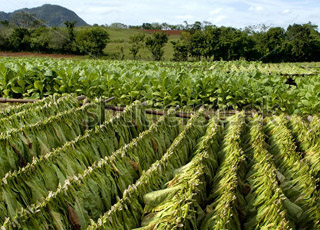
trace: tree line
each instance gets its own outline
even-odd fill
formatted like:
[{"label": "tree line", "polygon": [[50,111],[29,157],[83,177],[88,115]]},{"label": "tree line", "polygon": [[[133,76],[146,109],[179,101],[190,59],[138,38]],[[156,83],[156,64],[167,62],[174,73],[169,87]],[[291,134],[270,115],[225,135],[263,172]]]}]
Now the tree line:
[{"label": "tree line", "polygon": [[[215,26],[207,22],[196,22],[193,24],[184,23],[186,24],[179,29],[183,29],[179,40],[171,41],[174,50],[173,61],[180,61],[209,60],[232,60],[245,59],[251,61],[257,60],[267,62],[291,62],[320,61],[320,34],[317,26],[311,23],[303,24],[294,24],[285,29],[281,27],[267,27],[263,25],[258,27],[247,27],[244,29],[239,29],[221,26],[222,27]],[[109,41],[109,35],[106,30],[105,26],[96,25],[88,27],[82,27],[75,29],[75,22],[65,22],[65,27],[58,27],[50,28],[43,26],[42,22],[34,20],[29,16],[25,14],[25,18],[20,16],[18,21],[15,21],[13,25],[6,21],[0,21],[0,50],[11,51],[25,51],[51,53],[96,55],[103,55],[103,50]],[[168,41],[168,36],[163,32],[150,35],[142,33],[129,36],[129,51],[133,58],[136,59],[140,49],[144,47],[148,48],[155,60],[161,60],[164,53],[163,48]],[[143,23],[139,28],[162,29],[176,29],[180,25],[156,24]],[[120,23],[113,23],[117,24],[117,28],[129,28],[125,25]]]},{"label": "tree line", "polygon": [[102,25],[105,27],[109,28],[128,29],[135,29],[154,30],[188,30],[194,28],[199,28],[199,27],[203,28],[212,24],[211,22],[205,21],[201,22],[197,21],[195,23],[191,24],[190,24],[186,21],[185,20],[183,24],[170,24],[165,22],[163,23],[159,23],[155,22],[151,23],[144,23],[140,25],[128,25],[121,23],[117,22],[111,23],[109,26],[108,24]]},{"label": "tree line", "polygon": [[107,29],[97,26],[79,28],[75,29],[76,20],[71,22],[67,21],[64,23],[66,27],[47,27],[42,21],[35,19],[30,14],[22,13],[10,22],[6,20],[0,22],[0,50],[4,51],[23,52],[58,53],[60,54],[101,55],[103,54],[103,50],[106,46],[109,39],[109,35],[106,30]]},{"label": "tree line", "polygon": [[[270,27],[262,26],[258,29],[255,27],[248,27],[242,30],[230,27],[219,27],[212,25],[204,25],[197,22],[181,32],[181,38],[177,41],[171,41],[174,51],[174,56],[173,60],[178,61],[203,60],[226,60],[224,61],[244,59],[250,61],[277,62],[303,62],[320,61],[320,34],[317,26],[311,23],[305,24],[294,24],[285,29],[281,27]],[[168,40],[168,36],[164,33],[156,33],[147,39],[145,43],[152,53],[155,60],[161,60],[163,53],[162,48]],[[136,41],[137,34],[129,38],[131,44],[136,44],[141,43],[141,47],[143,45],[142,40]],[[134,53],[138,53],[137,48]]]},{"label": "tree line", "polygon": [[229,27],[206,26],[205,28],[194,28],[184,31],[179,41],[173,42],[174,50],[174,59],[178,61],[185,61],[190,58],[198,60],[204,59],[209,60],[237,60],[242,58],[248,60],[258,60],[266,62],[293,62],[316,61],[320,61],[320,34],[316,25],[309,23],[300,25],[296,24],[291,25],[286,29],[279,27],[273,27],[269,28],[265,27],[257,31],[255,27],[248,27],[243,30]]}]

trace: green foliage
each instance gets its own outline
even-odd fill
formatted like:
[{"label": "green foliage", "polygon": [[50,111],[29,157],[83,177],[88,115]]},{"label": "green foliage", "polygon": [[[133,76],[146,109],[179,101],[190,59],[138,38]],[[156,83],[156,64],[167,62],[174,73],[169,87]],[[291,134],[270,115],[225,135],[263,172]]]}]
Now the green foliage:
[{"label": "green foliage", "polygon": [[21,51],[43,52],[48,53],[52,52],[57,53],[95,55],[101,55],[108,41],[109,36],[105,29],[98,27],[91,27],[79,30],[75,30],[76,21],[71,22],[67,21],[65,23],[66,27],[62,28],[30,27],[26,26],[21,26],[10,28],[5,27],[1,28],[0,35],[0,50]]},{"label": "green foliage", "polygon": [[[108,209],[118,197],[121,197],[126,188],[136,180],[143,171],[148,169],[154,161],[159,160],[169,147],[174,139],[178,134],[177,120],[169,115],[161,118],[147,130],[143,132],[129,143],[112,153],[95,162],[76,176],[71,177],[53,193],[49,192],[47,198],[43,200],[40,199],[23,210],[18,212],[17,219],[23,220],[20,227],[33,228],[43,224],[43,222],[52,223],[54,222],[52,215],[45,210],[48,208],[55,212],[59,217],[64,226],[71,228],[76,225],[84,227],[89,224],[89,219],[98,219],[99,215]],[[70,217],[70,209],[73,210],[74,215],[78,216],[76,224]],[[131,134],[126,131],[118,134],[125,137]],[[61,172],[69,170],[69,166],[61,170]],[[11,219],[16,219],[13,214]],[[102,198],[105,202],[99,202]],[[65,205],[57,205],[60,203]]]},{"label": "green foliage", "polygon": [[187,46],[191,56],[196,58],[199,61],[202,56],[206,56],[204,53],[207,48],[206,43],[206,37],[202,31],[196,31],[195,33],[191,35],[190,39]]},{"label": "green foliage", "polygon": [[4,30],[0,30],[0,50],[5,50],[7,48],[8,44],[7,45],[8,41],[7,34],[4,32],[2,31]]},{"label": "green foliage", "polygon": [[75,39],[77,48],[81,54],[88,54],[92,56],[98,55],[102,55],[103,51],[103,50],[106,46],[109,39],[109,35],[104,28],[94,27],[93,28],[81,30],[78,32]]},{"label": "green foliage", "polygon": [[[225,110],[236,109],[257,110],[267,112],[286,112],[290,114],[311,114],[319,112],[319,76],[316,68],[312,68],[312,63],[308,69],[305,65],[295,64],[265,64],[254,62],[239,61],[235,62],[197,62],[191,63],[114,61],[92,60],[62,60],[35,58],[16,59],[12,58],[1,58],[0,63],[0,97],[28,98],[41,98],[47,95],[73,93],[78,95],[115,97],[114,104],[128,105],[136,100],[147,101],[148,105],[155,107],[179,106],[189,109],[203,105],[208,108]],[[296,85],[289,85],[286,77],[280,74],[295,74],[292,78]],[[307,77],[302,74],[315,74]]]},{"label": "green foliage", "polygon": [[129,37],[129,44],[131,45],[129,49],[131,54],[133,55],[134,60],[135,60],[139,51],[143,46],[144,41],[145,37],[145,34],[134,34]]},{"label": "green foliage", "polygon": [[50,39],[49,35],[48,30],[47,28],[41,27],[42,28],[35,29],[30,36],[30,48],[32,51],[41,52],[48,50],[48,47],[50,43]]},{"label": "green foliage", "polygon": [[255,46],[254,42],[246,33],[236,29],[229,27],[225,27],[207,26],[204,30],[197,29],[188,35],[184,35],[184,39],[182,41],[188,49],[190,56],[200,60],[202,57],[208,60],[208,59],[212,58],[215,60],[237,60],[243,58],[250,60],[255,60],[254,46]]},{"label": "green foliage", "polygon": [[[202,109],[193,113],[189,120],[176,117],[176,110],[170,108],[164,116],[158,117],[150,127],[145,107],[139,100],[126,107],[124,111],[106,119],[104,99],[85,100],[82,106],[74,96],[60,97],[51,96],[31,104],[13,106],[0,113],[0,211],[0,229],[71,229],[163,230],[180,229],[246,229],[250,230],[267,229],[320,229],[319,195],[320,155],[320,118],[316,115],[307,119],[299,116],[275,115],[247,115],[244,110],[228,117],[218,112],[212,116]],[[264,65],[242,61],[241,65],[237,62],[217,62],[210,68],[231,73],[256,70],[256,77],[264,72],[285,70],[306,71],[294,65]],[[181,73],[183,67],[193,74],[197,72],[190,67],[204,67],[204,63],[174,63]],[[155,74],[150,70],[163,68],[164,63],[155,62],[146,68],[151,77]],[[38,90],[44,89],[42,82],[38,81],[33,83]],[[117,67],[113,61],[113,73]],[[296,83],[301,86],[301,80]],[[187,75],[181,76],[183,80]]]},{"label": "green foliage", "polygon": [[[116,203],[111,207],[110,211],[105,213],[96,223],[92,223],[88,229],[112,229],[116,228],[121,229],[133,229],[140,226],[143,213],[143,202],[140,202],[147,193],[162,188],[162,184],[171,179],[177,171],[183,172],[183,167],[191,157],[200,137],[205,133],[206,123],[204,119],[203,113],[199,112],[194,115],[188,122],[185,128],[173,142],[170,147],[160,160],[154,162],[148,170],[143,172],[135,184],[130,185],[127,190],[124,191],[123,198]],[[176,187],[173,191],[177,191]],[[172,205],[171,208],[176,207]],[[197,172],[195,176],[199,173]]]},{"label": "green foliage", "polygon": [[[1,184],[8,188],[15,185],[20,192],[17,195],[8,191],[7,196],[16,200],[17,206],[26,207],[37,201],[40,201],[40,197],[56,191],[59,183],[64,183],[63,179],[71,176],[76,176],[76,172],[83,172],[96,161],[112,155],[114,151],[128,144],[142,132],[148,128],[148,123],[146,120],[145,113],[142,107],[141,103],[136,103],[111,120],[107,120],[95,129],[89,130],[83,135],[76,138],[68,142],[63,146],[45,154],[45,156],[34,158],[32,163],[28,163],[23,170],[18,170],[12,171],[6,174],[6,183]],[[11,213],[0,213],[0,223],[6,215],[11,215]],[[44,175],[50,177],[49,181],[39,179]],[[32,195],[24,189],[25,185],[32,190]],[[38,181],[38,185],[36,188],[33,181]],[[13,207],[6,199],[6,205]],[[6,189],[0,190],[1,195]],[[59,178],[53,176],[56,174],[59,175]],[[94,170],[99,171],[98,167]],[[29,198],[24,199],[25,195]],[[132,121],[136,122],[133,125]]]},{"label": "green foliage", "polygon": [[[76,22],[65,21],[66,27],[47,29],[42,27],[42,22],[35,19],[29,14],[19,16],[14,24],[3,21],[0,27],[0,49],[10,51],[29,51],[51,53],[58,53],[90,55],[98,56],[104,54],[110,59],[120,59],[131,58],[136,59],[139,52],[143,59],[151,60],[148,50],[151,52],[153,59],[158,61],[162,59],[179,61],[210,60],[223,60],[227,61],[244,59],[250,61],[258,60],[265,62],[308,62],[320,60],[320,34],[315,24],[294,24],[285,29],[278,27],[254,27],[249,27],[243,30],[230,27],[220,27],[214,26],[207,22],[197,22],[191,24],[172,26],[166,23],[145,23],[141,26],[131,28],[149,29],[147,31],[134,29],[128,29],[128,26],[118,23],[113,24],[108,27],[96,25],[92,27],[75,28]],[[181,34],[166,36],[162,30],[183,29]],[[104,29],[110,33],[111,41],[104,34]],[[148,32],[154,33],[143,40],[143,36]],[[106,49],[102,49],[106,43],[110,43]],[[124,48],[119,48],[119,44]]]},{"label": "green foliage", "polygon": [[3,26],[8,27],[9,25],[9,21],[7,20],[0,20],[0,25]]},{"label": "green foliage", "polygon": [[163,49],[164,45],[168,42],[168,36],[163,32],[161,33],[155,33],[151,36],[147,37],[145,43],[147,47],[151,52],[153,56],[155,61],[160,61],[162,57],[164,52]]},{"label": "green foliage", "polygon": [[65,48],[65,43],[66,45],[69,41],[68,40],[68,34],[67,30],[64,29],[66,28],[53,28],[48,31],[49,43],[47,49],[48,50],[44,50],[41,52],[51,52],[62,53],[71,52],[71,49],[70,51],[66,51]]},{"label": "green foliage", "polygon": [[241,30],[230,27],[218,27],[210,25],[203,27],[196,23],[182,34],[182,39],[174,47],[177,56],[180,49],[184,46],[188,47],[188,54],[196,60],[200,60],[203,58],[207,60],[213,59],[216,60],[238,60],[242,58],[249,60],[261,60],[265,62],[274,62],[289,61],[293,62],[314,61],[319,60],[320,40],[320,33],[316,30],[316,26],[309,24],[299,25],[295,24],[285,29],[278,27],[268,29],[264,28],[260,31],[252,30]]},{"label": "green foliage", "polygon": [[28,29],[24,28],[21,28],[17,27],[19,28],[14,28],[8,39],[8,43],[10,47],[13,51],[28,50],[26,51],[30,50],[30,32]]},{"label": "green foliage", "polygon": [[173,45],[174,50],[173,59],[175,61],[187,61],[188,57],[188,49],[187,45],[183,43],[180,41],[173,41],[171,42]]},{"label": "green foliage", "polygon": [[74,44],[75,42],[75,33],[74,29],[76,22],[77,21],[71,21],[73,22],[66,21],[65,23],[67,30],[68,37],[67,38],[66,43],[65,43],[63,48],[65,51],[66,52],[73,53],[75,50]]}]

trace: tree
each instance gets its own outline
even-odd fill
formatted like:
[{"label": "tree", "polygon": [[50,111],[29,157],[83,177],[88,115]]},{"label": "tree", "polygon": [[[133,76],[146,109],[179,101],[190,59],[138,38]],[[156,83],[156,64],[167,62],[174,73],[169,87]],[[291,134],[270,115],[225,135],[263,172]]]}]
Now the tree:
[{"label": "tree", "polygon": [[16,27],[17,28],[14,28],[12,33],[9,35],[8,40],[8,45],[9,45],[8,49],[14,51],[20,52],[21,51],[29,51],[30,49],[30,34],[29,29]]},{"label": "tree", "polygon": [[4,50],[9,47],[7,47],[7,41],[8,43],[7,39],[6,34],[1,31],[0,32],[0,50]]},{"label": "tree", "polygon": [[0,22],[0,26],[1,25],[5,27],[9,27],[9,21],[7,20],[1,20]]},{"label": "tree", "polygon": [[131,45],[129,49],[130,52],[133,56],[134,60],[136,60],[136,57],[140,49],[142,48],[145,37],[145,34],[134,34],[136,35],[131,35],[129,38],[129,44]]},{"label": "tree", "polygon": [[74,46],[75,38],[75,34],[74,29],[76,22],[77,21],[71,21],[73,22],[67,21],[65,21],[66,29],[67,27],[68,40],[64,45],[64,52],[69,53],[74,53],[76,49]]},{"label": "tree", "polygon": [[109,35],[105,29],[98,27],[93,27],[93,28],[81,30],[76,36],[76,43],[80,53],[83,54],[97,55],[101,55],[103,54],[103,50],[106,46],[109,39]]},{"label": "tree", "polygon": [[215,26],[207,26],[204,32],[205,40],[204,42],[205,44],[201,53],[206,59],[213,57],[220,60],[221,56],[219,53],[219,46],[220,48],[219,42],[221,33],[221,29]]},{"label": "tree", "polygon": [[120,60],[124,60],[125,58],[124,48],[121,44],[121,46],[118,46],[115,48],[119,49],[119,54]]},{"label": "tree", "polygon": [[128,29],[128,26],[122,23],[117,22],[115,23],[110,24],[109,28],[110,26],[110,28],[121,29]]},{"label": "tree", "polygon": [[283,57],[282,50],[283,43],[285,39],[285,31],[283,28],[279,27],[273,27],[275,28],[270,28],[267,32],[262,35],[260,44],[258,48],[258,50],[263,56],[262,60],[265,61],[279,61]]},{"label": "tree", "polygon": [[147,30],[152,29],[152,24],[148,23],[143,23],[142,26],[142,28]]},{"label": "tree", "polygon": [[4,21],[0,21],[0,50],[4,50],[8,49],[8,33],[10,29],[9,26],[9,21],[7,20],[2,20]]},{"label": "tree", "polygon": [[164,22],[164,23],[161,24],[161,29],[164,30],[170,30],[171,29],[169,24]]},{"label": "tree", "polygon": [[49,34],[49,29],[44,27],[40,28],[39,28],[32,31],[30,35],[30,48],[32,51],[43,52],[48,52],[49,50],[49,43],[50,39]]},{"label": "tree", "polygon": [[197,21],[192,25],[192,30],[196,31],[201,30],[202,30],[203,25],[202,24],[201,22]]},{"label": "tree", "polygon": [[172,44],[174,49],[174,53],[173,56],[174,56],[173,60],[176,61],[187,61],[188,57],[188,47],[186,43],[180,40],[181,41],[171,41]]},{"label": "tree", "polygon": [[192,33],[188,42],[188,46],[189,52],[191,56],[196,58],[196,59],[200,60],[203,55],[206,48],[207,48],[206,41],[206,37],[203,31],[197,30],[199,31],[195,31],[193,34]]},{"label": "tree", "polygon": [[190,29],[191,24],[190,26],[186,20],[184,21],[184,25],[183,29],[186,30]]},{"label": "tree", "polygon": [[156,22],[155,22],[150,25],[152,25],[152,29],[155,30],[161,30],[162,28],[161,24],[160,24]]},{"label": "tree", "polygon": [[[230,27],[221,27],[217,29],[217,32],[218,42],[213,50],[214,56],[216,60],[224,59],[222,60],[236,60],[242,58],[246,58],[251,51],[254,46],[249,38],[247,33],[241,31],[241,30]],[[213,39],[209,39],[209,41],[211,40]]]},{"label": "tree", "polygon": [[291,61],[312,61],[319,60],[319,50],[320,36],[318,31],[316,27],[311,24],[307,24],[301,25],[294,24],[294,25],[288,27],[286,32],[287,42],[291,49]]},{"label": "tree", "polygon": [[212,23],[208,21],[203,21],[202,23],[204,28],[211,27],[212,25]]},{"label": "tree", "polygon": [[146,41],[145,43],[147,47],[151,52],[154,58],[154,60],[158,61],[161,60],[162,57],[164,52],[162,49],[164,46],[168,41],[168,35],[167,35],[163,32],[159,33],[155,33],[151,36],[147,37]]},{"label": "tree", "polygon": [[52,51],[58,53],[64,53],[65,51],[65,44],[69,43],[67,31],[63,28],[52,27],[48,32],[49,42],[48,47],[49,51]]},{"label": "tree", "polygon": [[208,60],[213,57],[216,60],[236,60],[241,58],[245,58],[249,60],[254,60],[257,56],[254,48],[255,44],[254,40],[245,32],[241,31],[241,30],[229,27],[221,27],[211,26],[207,25],[203,30],[197,30],[193,33],[192,31],[188,33],[190,36],[185,36],[186,32],[184,35],[185,39],[190,55],[195,58],[199,60],[203,57]]}]

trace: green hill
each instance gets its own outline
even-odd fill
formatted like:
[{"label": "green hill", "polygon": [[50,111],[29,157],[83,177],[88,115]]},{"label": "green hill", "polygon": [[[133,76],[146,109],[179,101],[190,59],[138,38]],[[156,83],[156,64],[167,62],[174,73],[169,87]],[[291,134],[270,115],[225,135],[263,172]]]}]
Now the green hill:
[{"label": "green hill", "polygon": [[0,20],[7,20],[9,21],[20,13],[22,12],[27,13],[33,15],[37,18],[42,20],[48,24],[46,25],[53,26],[63,26],[65,21],[77,21],[77,26],[84,26],[88,25],[87,23],[74,12],[68,9],[58,5],[54,5],[46,4],[45,5],[38,7],[27,9],[29,8],[20,9],[15,11],[11,13],[0,12]]}]

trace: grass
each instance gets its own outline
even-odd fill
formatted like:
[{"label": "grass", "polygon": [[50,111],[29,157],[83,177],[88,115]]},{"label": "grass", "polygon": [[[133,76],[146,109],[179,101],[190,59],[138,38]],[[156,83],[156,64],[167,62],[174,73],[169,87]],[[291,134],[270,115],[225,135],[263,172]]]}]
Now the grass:
[{"label": "grass", "polygon": [[[120,59],[121,55],[121,47],[123,47],[124,59],[133,59],[133,57],[129,51],[130,44],[128,43],[130,35],[142,33],[146,34],[146,36],[150,35],[150,34],[141,30],[135,29],[120,29],[108,28],[107,30],[111,39],[104,50],[104,52],[109,58],[114,59]],[[171,41],[179,40],[180,36],[174,35],[170,35],[168,43],[164,46],[164,53],[163,60],[170,61],[173,57],[173,47]],[[151,53],[145,46],[139,51],[137,59],[144,60],[154,60]]]}]

